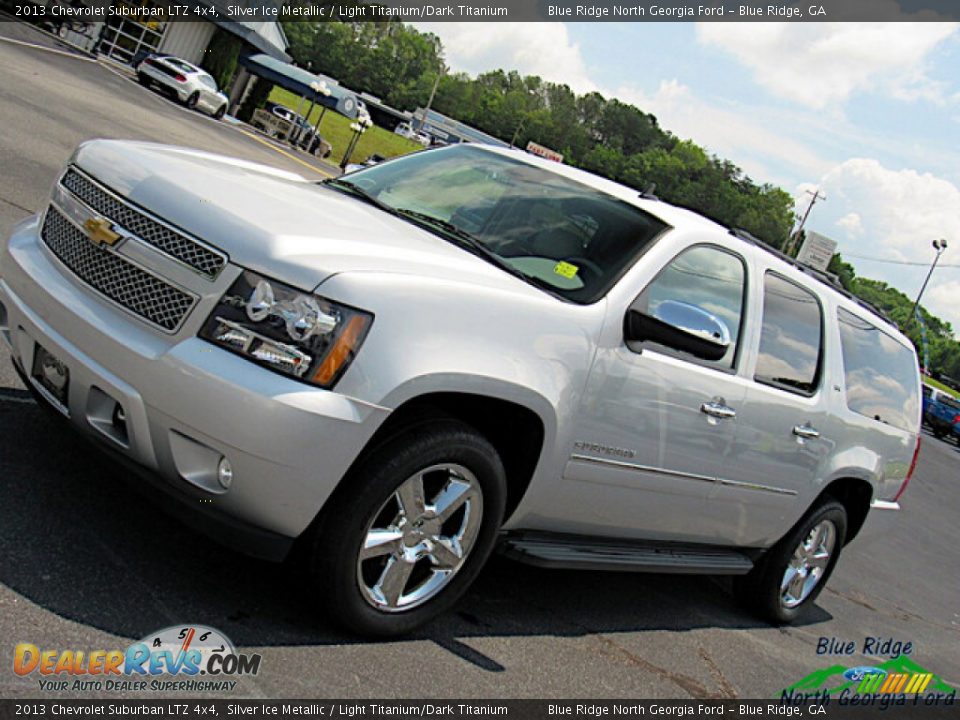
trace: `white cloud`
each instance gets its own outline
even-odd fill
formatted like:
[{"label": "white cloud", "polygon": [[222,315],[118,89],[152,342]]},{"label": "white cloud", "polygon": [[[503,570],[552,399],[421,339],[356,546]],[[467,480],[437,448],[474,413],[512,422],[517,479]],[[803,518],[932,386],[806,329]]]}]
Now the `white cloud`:
[{"label": "white cloud", "polygon": [[861,218],[859,214],[855,212],[850,212],[837,221],[836,225],[846,232],[851,237],[861,237],[864,231]]},{"label": "white cloud", "polygon": [[721,105],[696,96],[689,87],[674,79],[661,81],[656,92],[651,95],[636,87],[622,87],[613,95],[655,115],[662,127],[681,137],[690,138],[710,151],[730,160],[742,168],[756,181],[789,184],[784,177],[778,177],[769,165],[771,161],[782,167],[790,168],[796,175],[818,177],[828,170],[831,164],[786,132],[778,132],[775,125],[754,109],[735,105]]},{"label": "white cloud", "polygon": [[[893,170],[883,167],[876,159],[854,158],[842,163],[825,175],[821,184],[830,200],[844,207],[856,208],[862,219],[866,230],[875,234],[875,239],[886,248],[903,250],[911,260],[927,260],[932,240],[943,237],[960,238],[960,188],[948,181],[928,173],[919,173],[913,169]],[[911,251],[919,256],[911,258]]]},{"label": "white cloud", "polygon": [[[807,226],[815,230],[817,224],[832,216],[841,216],[836,225],[852,224],[851,215],[858,216],[861,235],[850,234],[839,249],[861,274],[885,280],[912,297],[918,290],[934,253],[931,244],[934,239],[944,238],[958,246],[949,248],[943,262],[949,264],[952,252],[960,252],[960,188],[947,180],[911,169],[894,170],[885,167],[875,159],[853,158],[842,163],[823,176],[820,186],[829,198],[822,209],[819,204]],[[960,287],[956,269],[945,266],[937,270],[924,296],[923,304],[936,314],[952,323],[954,327],[960,329],[960,306],[956,301]],[[873,263],[858,259],[853,255],[909,261],[923,264],[919,266]]]},{"label": "white cloud", "polygon": [[579,45],[572,42],[566,25],[560,22],[546,23],[430,23],[414,23],[418,30],[435,33],[443,43],[447,63],[454,72],[460,71],[475,74],[497,69],[516,70],[522,75],[536,75],[546,80],[567,84],[578,94],[598,89],[590,77]]},{"label": "white cloud", "polygon": [[926,73],[927,58],[938,45],[956,33],[958,24],[945,22],[897,23],[848,22],[844,23],[700,23],[696,29],[699,43],[717,48],[732,55],[751,71],[756,82],[773,94],[815,109],[827,108],[841,103],[855,92],[863,90],[880,90],[901,100],[923,99],[938,103],[947,102],[947,93],[942,84],[929,78]]}]

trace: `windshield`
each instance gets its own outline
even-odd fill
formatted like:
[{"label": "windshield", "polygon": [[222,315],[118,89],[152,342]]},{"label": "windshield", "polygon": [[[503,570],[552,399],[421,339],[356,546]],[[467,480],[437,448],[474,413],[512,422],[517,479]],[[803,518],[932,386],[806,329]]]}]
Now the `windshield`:
[{"label": "windshield", "polygon": [[441,222],[423,226],[456,242],[455,235],[466,236],[484,248],[488,259],[497,260],[531,282],[577,303],[591,303],[602,297],[667,225],[645,212],[611,196],[551,172],[477,147],[462,145],[437,150],[421,152],[350,174],[344,178],[386,207],[405,212],[402,216],[422,222],[426,216]]}]

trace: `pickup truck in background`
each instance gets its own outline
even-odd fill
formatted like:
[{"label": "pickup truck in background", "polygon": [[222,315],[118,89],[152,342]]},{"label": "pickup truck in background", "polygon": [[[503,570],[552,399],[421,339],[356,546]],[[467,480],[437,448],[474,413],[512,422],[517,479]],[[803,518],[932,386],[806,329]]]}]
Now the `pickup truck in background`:
[{"label": "pickup truck in background", "polygon": [[923,423],[928,426],[937,438],[951,437],[960,444],[960,401],[941,390],[923,384]]}]

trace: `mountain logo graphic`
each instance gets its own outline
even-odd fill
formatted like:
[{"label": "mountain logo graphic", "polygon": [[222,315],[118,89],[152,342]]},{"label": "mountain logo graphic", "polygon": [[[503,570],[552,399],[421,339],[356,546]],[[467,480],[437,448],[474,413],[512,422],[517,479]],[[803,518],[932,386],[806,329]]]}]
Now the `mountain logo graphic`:
[{"label": "mountain logo graphic", "polygon": [[835,665],[817,670],[783,690],[782,695],[817,693],[824,695],[837,695],[846,690],[859,694],[869,693],[878,694],[918,694],[926,692],[951,693],[956,690],[940,678],[905,656],[899,656],[877,666],[859,666],[850,668],[839,665]]}]

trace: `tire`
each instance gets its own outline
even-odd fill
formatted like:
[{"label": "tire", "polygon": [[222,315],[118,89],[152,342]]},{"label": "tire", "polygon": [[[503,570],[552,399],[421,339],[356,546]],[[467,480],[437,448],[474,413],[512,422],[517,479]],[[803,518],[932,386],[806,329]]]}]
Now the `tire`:
[{"label": "tire", "polygon": [[212,117],[217,120],[221,120],[224,116],[226,112],[226,105],[224,104],[218,108],[216,112],[214,113]]},{"label": "tire", "polygon": [[[740,602],[760,617],[776,625],[789,624],[798,618],[814,603],[826,584],[835,566],[846,538],[847,514],[843,505],[834,499],[828,497],[811,509],[792,530],[766,553],[750,573],[735,582],[735,590]],[[796,552],[801,550],[801,543],[808,543],[814,530],[826,526],[832,527],[832,542],[825,565],[820,566],[821,571],[812,586],[791,594],[782,594],[782,587]],[[823,546],[818,543],[813,553]],[[808,579],[813,573],[807,572]]]},{"label": "tire", "polygon": [[199,99],[199,92],[194,91],[186,100],[185,103],[186,107],[192,109],[196,109]]},{"label": "tire", "polygon": [[138,81],[141,85],[145,87],[150,87],[151,82],[149,77],[143,73],[138,73],[137,76]]},{"label": "tire", "polygon": [[[322,513],[310,544],[309,566],[315,590],[329,614],[343,626],[363,636],[384,637],[404,635],[449,609],[475,580],[496,543],[506,501],[506,481],[504,467],[494,447],[470,426],[453,420],[440,420],[417,426],[377,447],[350,473]],[[363,560],[359,556],[370,531],[370,537],[390,538]],[[446,520],[433,514],[445,498],[460,498],[459,504],[452,502]],[[416,477],[421,479],[423,502],[416,502]],[[435,537],[443,537],[445,543],[432,543]]]}]

